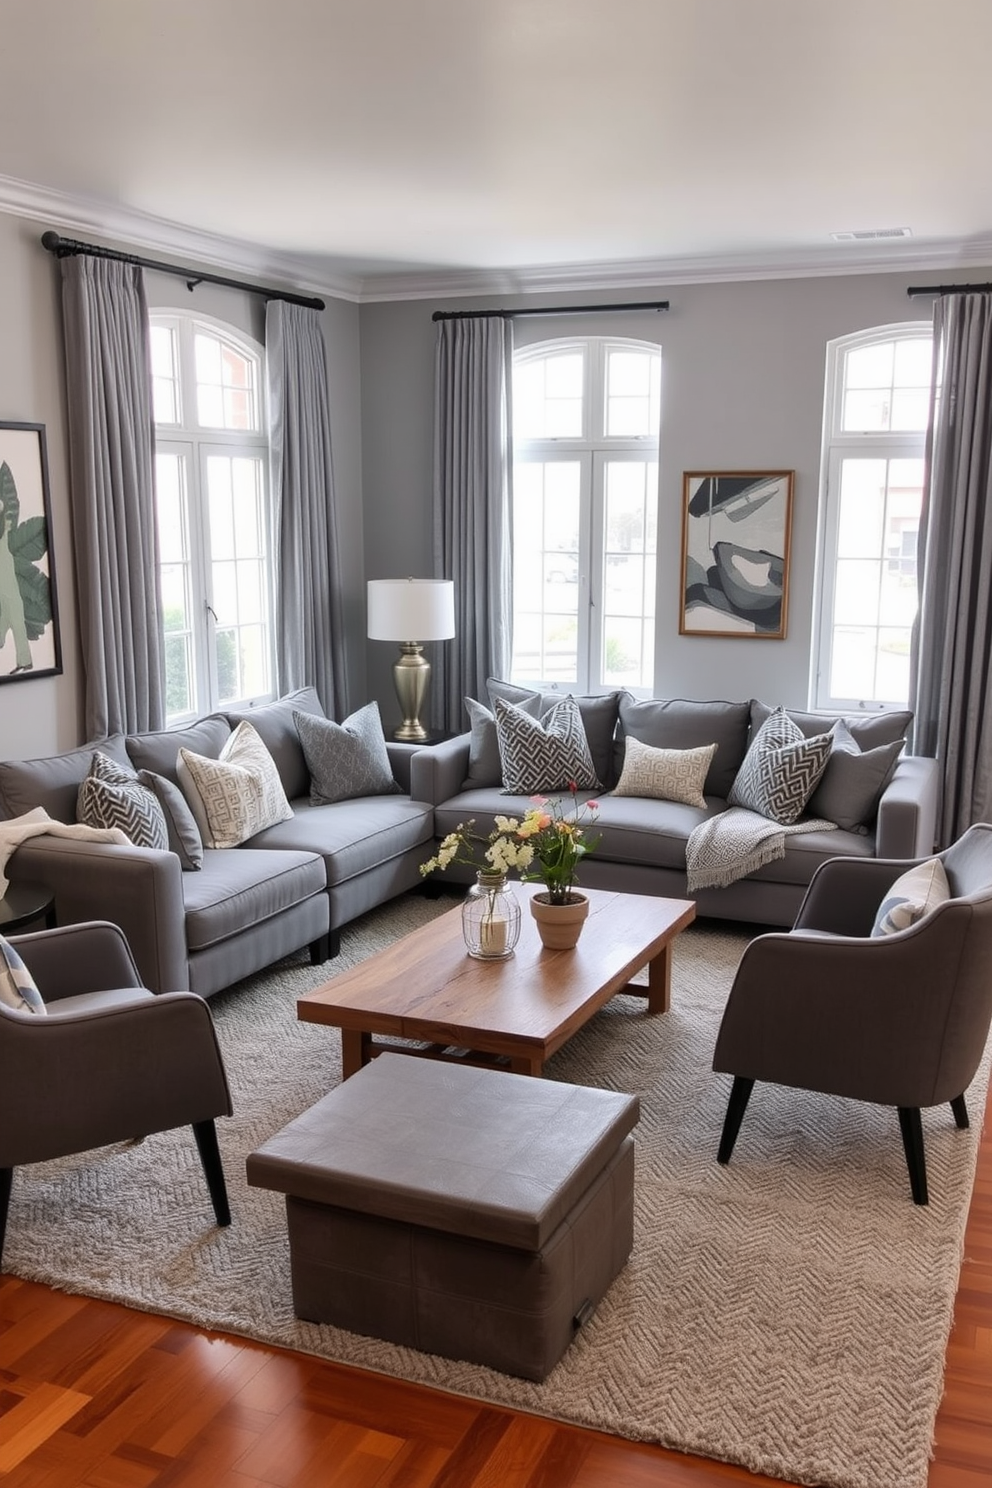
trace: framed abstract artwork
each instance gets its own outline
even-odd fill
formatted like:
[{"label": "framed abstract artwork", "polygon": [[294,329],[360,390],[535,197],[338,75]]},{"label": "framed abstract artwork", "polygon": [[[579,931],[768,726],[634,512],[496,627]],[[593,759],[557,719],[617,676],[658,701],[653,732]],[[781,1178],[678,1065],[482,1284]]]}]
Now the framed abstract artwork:
[{"label": "framed abstract artwork", "polygon": [[0,683],[25,680],[62,674],[62,664],[52,543],[50,497],[45,428],[40,424],[0,422]]},{"label": "framed abstract artwork", "polygon": [[794,471],[733,471],[729,472],[684,472],[683,480],[682,545],[682,578],[679,633],[683,635],[783,639],[786,634],[789,559]]}]

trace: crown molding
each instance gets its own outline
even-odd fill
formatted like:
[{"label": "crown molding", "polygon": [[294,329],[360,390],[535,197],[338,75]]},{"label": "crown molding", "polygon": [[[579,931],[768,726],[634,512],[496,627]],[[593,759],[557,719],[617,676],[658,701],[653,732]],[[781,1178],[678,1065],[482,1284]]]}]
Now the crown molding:
[{"label": "crown molding", "polygon": [[992,264],[992,237],[924,243],[909,239],[873,244],[843,243],[810,250],[747,255],[717,255],[688,258],[576,264],[517,269],[419,272],[369,277],[362,280],[362,303],[428,298],[432,299],[532,293],[618,291],[664,286],[757,280],[985,268]]},{"label": "crown molding", "polygon": [[992,265],[992,237],[924,242],[914,239],[830,244],[814,249],[756,254],[551,265],[505,269],[428,269],[360,275],[315,262],[313,257],[297,256],[195,229],[114,203],[73,195],[0,174],[0,210],[70,233],[87,233],[104,240],[206,267],[274,282],[274,286],[361,303],[571,292],[617,292],[649,287],[756,280],[883,273],[966,270]]},{"label": "crown molding", "polygon": [[195,261],[191,265],[243,274],[247,277],[278,281],[275,286],[355,301],[361,299],[362,279],[356,275],[316,272],[313,263],[249,243],[191,228],[132,209],[91,198],[76,196],[0,174],[0,210],[23,218],[40,219],[49,227],[73,233],[88,233],[126,248]]}]

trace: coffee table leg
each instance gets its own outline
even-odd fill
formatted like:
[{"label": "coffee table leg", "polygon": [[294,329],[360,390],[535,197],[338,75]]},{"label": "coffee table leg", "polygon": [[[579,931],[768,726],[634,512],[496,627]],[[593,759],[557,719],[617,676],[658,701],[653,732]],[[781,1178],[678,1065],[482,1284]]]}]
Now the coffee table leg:
[{"label": "coffee table leg", "polygon": [[652,1014],[669,1012],[671,1003],[672,945],[668,942],[655,958],[648,963],[648,1012]]},{"label": "coffee table leg", "polygon": [[349,1029],[341,1029],[342,1062],[342,1079],[346,1079],[357,1072],[370,1058],[369,1047],[372,1041],[371,1035],[364,1031]]},{"label": "coffee table leg", "polygon": [[509,1056],[509,1067],[512,1073],[541,1077],[543,1073],[543,1060],[540,1054],[529,1055]]}]

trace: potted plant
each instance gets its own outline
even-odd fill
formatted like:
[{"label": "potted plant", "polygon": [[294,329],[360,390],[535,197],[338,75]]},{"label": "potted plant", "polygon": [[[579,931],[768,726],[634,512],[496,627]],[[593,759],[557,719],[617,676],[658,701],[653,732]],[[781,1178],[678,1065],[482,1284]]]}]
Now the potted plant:
[{"label": "potted plant", "polygon": [[[521,819],[497,815],[492,833],[484,837],[474,832],[474,820],[461,824],[442,840],[437,854],[420,867],[423,875],[458,862],[476,867],[478,882],[462,910],[469,954],[480,956],[510,954],[513,948],[504,949],[513,927],[504,932],[496,928],[506,910],[500,907],[509,899],[505,883],[510,871],[517,870],[523,881],[542,883],[544,889],[529,900],[544,945],[560,949],[575,945],[588,910],[588,899],[576,889],[578,867],[583,857],[593,850],[600,839],[587,837],[587,821],[595,818],[598,802],[578,803],[576,785],[570,786],[571,808],[567,815],[561,797],[532,796],[532,806]],[[481,845],[483,862],[480,867],[476,854]],[[475,909],[473,901],[485,900],[481,910]],[[519,918],[512,944],[519,936]]]}]

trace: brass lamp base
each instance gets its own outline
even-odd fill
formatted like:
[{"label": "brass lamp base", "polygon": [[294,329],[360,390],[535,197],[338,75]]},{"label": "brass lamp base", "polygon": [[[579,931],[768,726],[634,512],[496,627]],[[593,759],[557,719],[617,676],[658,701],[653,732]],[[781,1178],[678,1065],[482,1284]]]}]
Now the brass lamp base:
[{"label": "brass lamp base", "polygon": [[401,656],[393,665],[394,684],[403,717],[402,725],[395,731],[394,738],[398,741],[411,742],[425,742],[430,734],[420,721],[419,716],[426,697],[431,671],[430,664],[423,655],[421,643],[405,642],[401,644]]}]

